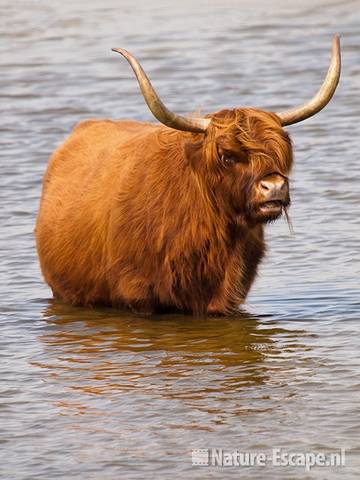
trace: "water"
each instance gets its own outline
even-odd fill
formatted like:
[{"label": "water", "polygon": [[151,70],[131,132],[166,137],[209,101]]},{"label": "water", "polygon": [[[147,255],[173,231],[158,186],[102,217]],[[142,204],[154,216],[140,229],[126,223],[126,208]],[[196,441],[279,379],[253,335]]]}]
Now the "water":
[{"label": "water", "polygon": [[[228,0],[168,2],[157,0],[144,4],[121,0],[54,2],[1,0],[0,51],[1,164],[0,305],[1,312],[0,363],[0,477],[15,480],[146,478],[202,479],[237,476],[262,479],[357,478],[360,467],[359,436],[360,357],[357,339],[360,333],[359,165],[360,11],[358,1],[257,2]],[[328,65],[331,36],[338,31],[342,35],[343,75],[334,99],[324,112],[305,122],[288,128],[294,143],[297,164],[292,175],[292,199],[291,216],[295,232],[292,236],[283,220],[267,228],[269,252],[243,311],[236,319],[197,319],[179,316],[167,316],[150,319],[121,314],[110,310],[89,310],[53,303],[48,287],[42,282],[35,251],[33,231],[43,176],[48,156],[79,119],[98,117],[151,119],[128,64],[109,48],[124,47],[138,55],[169,108],[182,114],[199,109],[207,113],[221,108],[248,105],[277,110],[286,109],[309,98],[322,81]],[[191,466],[191,449],[212,447],[269,452],[275,447],[297,452],[346,450],[345,468],[317,468],[307,473],[303,467],[208,468]]]}]

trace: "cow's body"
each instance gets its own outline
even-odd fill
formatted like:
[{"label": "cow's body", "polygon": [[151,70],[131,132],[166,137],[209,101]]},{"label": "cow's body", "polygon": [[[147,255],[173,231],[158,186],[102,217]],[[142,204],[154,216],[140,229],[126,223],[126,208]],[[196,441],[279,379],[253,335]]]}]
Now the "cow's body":
[{"label": "cow's body", "polygon": [[306,119],[320,111],[330,100],[339,81],[341,64],[339,37],[334,36],[330,68],[320,90],[307,104],[277,114],[249,108],[226,109],[200,118],[183,117],[172,112],[163,104],[137,59],[124,49],[113,49],[127,59],[136,76],[146,103],[161,125],[128,121],[87,121],[79,124],[65,143],[53,155],[45,177],[36,233],[38,252],[43,273],[55,296],[73,304],[124,307],[149,313],[174,309],[193,314],[221,313],[226,314],[235,311],[245,298],[255,277],[258,265],[264,253],[263,225],[280,217],[290,204],[288,175],[292,165],[292,151],[290,139],[283,127]]},{"label": "cow's body", "polygon": [[184,154],[184,143],[194,135],[169,129],[160,125],[127,121],[87,121],[79,124],[70,137],[53,155],[46,174],[36,233],[38,250],[43,273],[55,296],[73,304],[94,305],[99,304],[120,307],[130,306],[137,310],[150,312],[172,308],[194,313],[225,312],[232,310],[246,297],[264,249],[262,224],[250,228],[228,223],[222,212],[214,209]]}]

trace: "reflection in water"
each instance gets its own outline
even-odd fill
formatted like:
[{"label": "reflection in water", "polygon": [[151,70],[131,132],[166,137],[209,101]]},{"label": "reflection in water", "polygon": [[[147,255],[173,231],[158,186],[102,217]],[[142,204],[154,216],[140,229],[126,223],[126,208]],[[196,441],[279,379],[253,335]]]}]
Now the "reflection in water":
[{"label": "reflection in water", "polygon": [[[245,313],[240,313],[237,318],[195,318],[176,315],[146,318],[118,314],[111,310],[95,310],[76,308],[53,301],[43,314],[49,327],[39,336],[46,349],[40,360],[32,363],[44,367],[68,390],[97,395],[107,395],[139,391],[158,399],[163,398],[181,400],[200,409],[212,411],[230,402],[232,415],[237,412],[271,408],[271,402],[265,406],[249,400],[251,394],[256,401],[256,390],[250,394],[246,391],[271,380],[272,372],[264,361],[265,357],[273,360],[291,350],[303,348],[295,341],[298,332],[273,326]],[[243,399],[239,395],[242,391]]]}]

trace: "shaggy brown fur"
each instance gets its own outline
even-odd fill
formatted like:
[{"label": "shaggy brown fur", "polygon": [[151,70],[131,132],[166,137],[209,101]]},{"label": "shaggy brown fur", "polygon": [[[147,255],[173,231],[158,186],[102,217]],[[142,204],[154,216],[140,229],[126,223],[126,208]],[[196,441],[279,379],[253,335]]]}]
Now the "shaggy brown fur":
[{"label": "shaggy brown fur", "polygon": [[37,246],[43,274],[55,296],[73,304],[124,307],[147,313],[174,309],[193,314],[230,313],[244,300],[255,277],[258,264],[264,253],[263,224],[275,218],[266,218],[256,209],[260,200],[255,185],[267,175],[275,172],[286,177],[292,165],[292,152],[289,138],[275,114],[251,109],[222,110],[210,116],[212,121],[205,135],[181,132],[156,124],[127,121],[89,120],[77,125],[68,140],[54,153],[45,176],[36,232]]}]

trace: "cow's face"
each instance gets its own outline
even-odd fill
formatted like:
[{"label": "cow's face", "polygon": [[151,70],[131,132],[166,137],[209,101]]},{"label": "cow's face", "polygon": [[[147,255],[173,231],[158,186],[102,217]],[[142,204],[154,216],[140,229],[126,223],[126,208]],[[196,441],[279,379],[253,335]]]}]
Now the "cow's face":
[{"label": "cow's face", "polygon": [[288,175],[292,164],[292,152],[291,143],[288,135],[282,128],[279,119],[272,113],[249,109],[230,110],[226,110],[218,113],[212,118],[213,132],[213,138],[208,140],[213,143],[210,162],[212,169],[216,170],[213,188],[223,200],[230,215],[237,218],[250,223],[264,223],[277,219],[290,203]]}]

